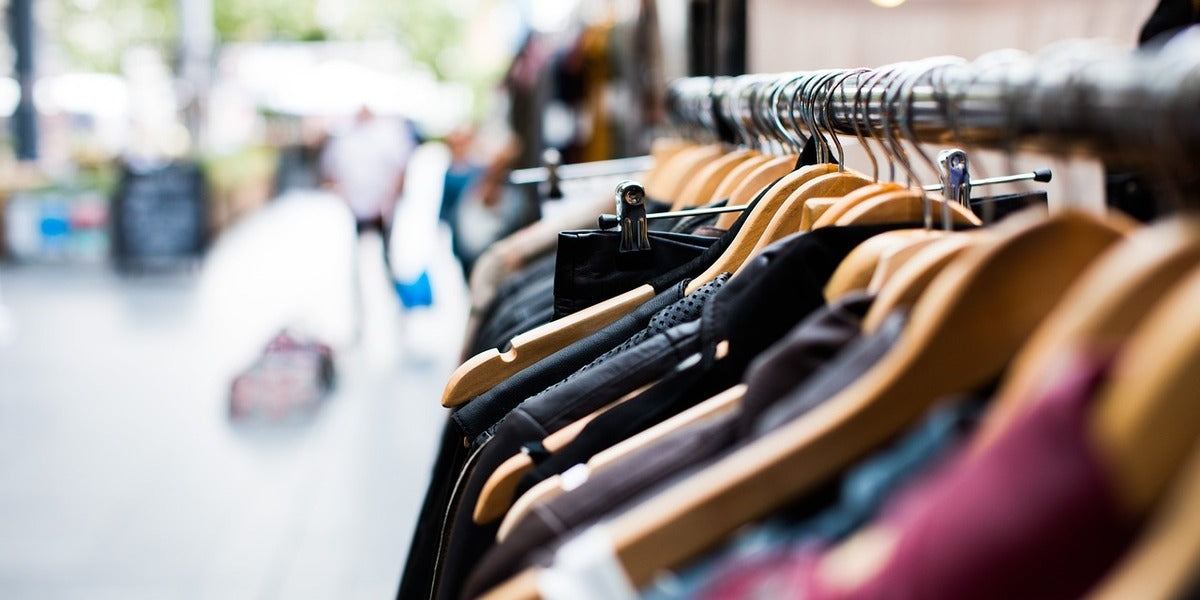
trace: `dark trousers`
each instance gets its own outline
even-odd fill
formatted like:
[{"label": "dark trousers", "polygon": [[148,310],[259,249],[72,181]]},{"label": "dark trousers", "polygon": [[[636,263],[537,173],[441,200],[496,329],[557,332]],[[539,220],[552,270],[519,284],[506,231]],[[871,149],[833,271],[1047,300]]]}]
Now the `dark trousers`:
[{"label": "dark trousers", "polygon": [[374,231],[379,233],[382,239],[383,257],[385,265],[387,269],[389,280],[393,277],[390,262],[390,241],[391,227],[389,222],[382,215],[371,218],[360,218],[356,220],[356,232],[359,237],[365,232]]}]

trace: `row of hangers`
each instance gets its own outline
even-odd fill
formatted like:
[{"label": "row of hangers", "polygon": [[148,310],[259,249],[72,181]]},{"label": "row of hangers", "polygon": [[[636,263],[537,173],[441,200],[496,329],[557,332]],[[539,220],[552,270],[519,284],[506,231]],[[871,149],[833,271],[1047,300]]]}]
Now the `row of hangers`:
[{"label": "row of hangers", "polygon": [[[1068,212],[1053,216],[1025,215],[994,227],[956,233],[926,229],[890,232],[869,240],[842,263],[826,291],[829,298],[867,286],[880,293],[866,318],[865,331],[874,331],[893,307],[914,307],[902,341],[869,374],[807,416],[758,440],[607,524],[616,555],[628,577],[637,584],[711,546],[739,526],[778,509],[903,429],[939,396],[971,388],[1006,373],[976,444],[981,448],[1017,414],[1056,357],[1075,348],[1124,342],[1113,376],[1096,403],[1091,430],[1116,480],[1123,507],[1133,516],[1147,516],[1183,463],[1178,492],[1166,503],[1132,558],[1097,595],[1111,598],[1131,589],[1181,589],[1200,555],[1200,518],[1189,509],[1200,496],[1200,458],[1190,450],[1200,430],[1194,391],[1200,388],[1200,329],[1180,325],[1200,322],[1200,222],[1183,216],[1141,230],[1125,218]],[[676,106],[722,106],[726,116],[740,116],[737,148],[728,142],[697,143],[695,132],[716,132],[720,110],[674,110],[693,139],[657,143],[643,186],[649,197],[678,200],[672,208],[684,209],[728,196],[732,205],[746,204],[772,181],[779,180],[759,201],[731,245],[713,267],[689,284],[689,293],[722,272],[735,272],[754,253],[785,235],[818,227],[884,222],[981,224],[963,205],[914,186],[913,157],[932,167],[936,162],[918,146],[918,89],[936,100],[933,114],[961,114],[969,108],[962,81],[1017,76],[992,58],[972,64],[941,58],[875,69],[837,70],[716,82],[686,81],[672,87]],[[1155,124],[1121,140],[1144,151],[1178,151],[1190,158],[1198,140],[1193,99],[1200,83],[1199,38],[1189,34],[1156,57],[1096,58],[1077,51],[1053,57],[1058,85],[1094,85],[1088,74],[1110,82],[1114,71],[1126,76],[1126,85],[1104,101],[1143,109],[1133,121]],[[509,351],[479,354],[459,368],[442,398],[446,406],[458,405],[561,347],[595,331],[652,297],[655,290],[640,288],[515,338]],[[535,503],[563,492],[561,480],[547,480],[517,500],[510,496],[523,467],[518,461],[498,468],[476,507],[476,520],[489,521],[507,513],[501,536]],[[737,386],[596,456],[587,467],[597,471],[683,426],[735,409],[745,388]],[[874,154],[871,177],[846,169],[836,134],[846,134],[846,120],[860,144],[900,166],[910,182],[881,181]],[[1009,118],[989,130],[965,130],[965,119],[949,118],[943,132],[956,141],[1019,140],[1010,128],[1029,115],[1009,104],[997,112]],[[1061,123],[1035,130],[1040,143],[1086,142],[1132,131],[1128,121],[1073,135],[1065,110]],[[488,594],[496,598],[536,598],[537,572],[529,570]],[[551,435],[543,444],[553,452],[582,427],[579,423]],[[1182,172],[1186,161],[1177,155],[1155,165],[1165,178]],[[816,144],[819,162],[795,169],[802,148]],[[1023,82],[1049,75],[1023,72]]]},{"label": "row of hangers", "polygon": [[[795,170],[795,165],[807,141],[798,139],[779,123],[776,130],[794,152],[777,158],[767,154],[747,156],[740,152],[712,153],[712,145],[673,140],[657,146],[658,166],[648,172],[645,190],[652,190],[650,181],[680,189],[696,186],[695,181],[704,179],[707,170],[725,168],[728,156],[744,156],[744,164],[724,175],[732,184],[722,180],[711,193],[711,199],[722,198],[723,185],[732,188],[730,203],[744,203],[743,194],[757,195],[760,189],[778,179],[736,236],[730,248],[715,264],[688,285],[687,294],[724,272],[737,272],[746,259],[775,241],[793,233],[819,227],[894,222],[928,222],[930,205],[946,208],[952,224],[974,226],[982,224],[963,202],[947,202],[943,196],[929,197],[925,188],[878,182],[878,162],[872,178],[844,169],[840,144],[834,137],[839,157]],[[826,292],[830,298],[861,288],[879,289],[911,256],[944,236],[943,230],[899,230],[873,237],[836,272]],[[556,493],[557,479],[522,497],[521,509],[508,512],[521,477],[535,466],[529,456],[519,453],[500,466],[485,485],[475,510],[476,522],[487,523],[508,513],[503,532],[510,528],[529,506]],[[893,292],[880,298],[868,321],[874,329],[892,309],[909,302],[918,294],[935,267],[945,263],[937,261],[910,285],[893,287]],[[634,298],[627,310],[621,295],[619,307],[607,308],[597,317],[598,329],[654,295],[648,286],[623,295]],[[962,200],[970,200],[964,154],[947,153],[958,158],[957,170],[943,169],[945,183],[937,185],[968,194]],[[893,166],[899,162],[912,179],[915,170],[898,146],[901,140],[893,135],[890,139],[872,138]],[[548,436],[542,444],[551,453],[568,444],[590,420],[590,416]],[[698,174],[693,177],[685,174],[672,183],[662,172],[681,163],[690,164],[696,155],[711,157],[696,167]],[[967,245],[957,236],[936,247],[940,261],[948,260]],[[686,91],[673,88],[675,101],[684,105],[703,106]],[[741,395],[729,394],[711,408],[720,412],[731,409]],[[811,141],[831,131],[810,120],[806,130],[814,132]],[[827,83],[844,80],[860,72],[830,77],[831,71],[819,78]],[[750,85],[767,82],[760,76],[742,77],[738,83]],[[911,69],[912,74],[931,65],[898,65],[894,70]],[[618,205],[629,189],[628,182],[618,185]],[[621,450],[596,460],[607,462],[625,454]],[[860,131],[857,140],[865,147],[870,147]],[[815,94],[820,82],[804,92]],[[788,86],[780,85],[772,91],[777,94]],[[520,361],[506,363],[519,370]],[[690,203],[683,210],[706,202]],[[513,350],[523,340],[513,340]],[[961,180],[951,183],[953,173]],[[860,90],[872,83],[864,81]]]},{"label": "row of hangers", "polygon": [[[895,164],[907,165],[908,152],[900,141],[951,141],[960,146],[975,144],[1014,150],[1016,145],[1059,153],[1082,152],[1119,162],[1134,161],[1166,183],[1187,180],[1190,157],[1200,152],[1200,130],[1186,110],[1200,100],[1200,86],[1187,68],[1192,36],[1181,36],[1155,56],[1129,56],[1090,42],[1063,44],[1034,57],[1013,51],[996,52],[969,63],[951,56],[877,69],[835,70],[744,78],[739,81],[703,78],[678,81],[671,86],[671,113],[684,140],[660,142],[651,150],[655,166],[641,179],[650,198],[673,199],[673,210],[699,205],[716,198],[729,198],[730,206],[744,205],[769,183],[781,177],[748,221],[746,231],[714,269],[734,267],[794,226],[817,224],[815,212],[834,207],[829,199],[857,192],[824,216],[823,227],[863,203],[846,221],[874,211],[907,214],[920,204],[923,222],[931,224],[929,196],[894,182]],[[470,358],[453,373],[443,393],[442,405],[456,407],[574,340],[594,332],[648,299],[654,291],[643,287],[511,339],[508,351],[490,350]],[[890,182],[879,182],[879,165],[871,152],[872,173],[870,177],[824,162],[792,173],[797,153],[812,139],[820,158],[833,155],[823,135],[800,136],[821,129],[845,135],[871,135],[888,158]],[[1168,186],[1168,196],[1192,196],[1194,190]],[[721,271],[711,271],[696,279],[689,293]],[[730,147],[732,142],[757,140],[762,148]],[[729,227],[737,217],[731,214],[718,221],[718,227]],[[1148,155],[1144,148],[1168,148]],[[780,157],[767,149],[791,151]],[[694,139],[718,141],[696,145]],[[1152,124],[1141,115],[1156,115]]]}]

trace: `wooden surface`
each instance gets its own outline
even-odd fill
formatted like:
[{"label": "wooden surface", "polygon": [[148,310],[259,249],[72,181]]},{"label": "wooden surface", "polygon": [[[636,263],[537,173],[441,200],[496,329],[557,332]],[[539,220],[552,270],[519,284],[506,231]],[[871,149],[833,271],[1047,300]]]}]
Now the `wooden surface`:
[{"label": "wooden surface", "polygon": [[1130,515],[1141,516],[1158,498],[1196,440],[1200,424],[1200,324],[1200,269],[1192,269],[1155,307],[1133,333],[1122,349],[1108,383],[1099,395],[1093,409],[1090,432],[1103,463],[1108,467],[1118,500]]},{"label": "wooden surface", "polygon": [[914,305],[920,296],[941,271],[970,246],[979,242],[981,238],[963,233],[955,233],[926,247],[913,256],[893,274],[889,283],[881,288],[863,320],[863,332],[876,332],[886,317],[898,308],[908,308]]},{"label": "wooden surface", "polygon": [[693,172],[688,174],[686,183],[675,197],[671,199],[672,205],[671,210],[675,211],[702,206],[716,199],[715,192],[722,182],[730,172],[745,161],[755,158],[758,154],[749,150],[733,150],[708,162]]},{"label": "wooden surface", "polygon": [[442,396],[442,405],[448,407],[458,406],[485,392],[518,372],[571,343],[595,332],[620,318],[653,297],[655,293],[651,285],[645,285],[519,335],[512,340],[510,349],[504,353],[491,349],[476,355],[459,366],[450,377]]},{"label": "wooden surface", "polygon": [[767,192],[755,207],[730,245],[717,261],[688,285],[685,293],[689,294],[724,272],[734,273],[751,254],[758,239],[765,231],[771,220],[791,192],[812,179],[836,170],[836,165],[824,164],[806,167],[788,174]]},{"label": "wooden surface", "polygon": [[653,165],[640,182],[646,190],[659,190],[659,180],[663,171],[661,167],[680,154],[685,150],[699,146],[694,142],[682,139],[666,138],[657,138],[652,144],[650,153],[652,157]]},{"label": "wooden surface", "polygon": [[1088,600],[1176,600],[1184,598],[1200,566],[1200,487],[1200,445],[1191,449],[1191,455],[1175,477],[1169,494],[1134,544],[1088,596]]},{"label": "wooden surface", "polygon": [[882,183],[876,182],[869,185],[864,186],[845,195],[836,203],[822,214],[811,226],[812,229],[834,225],[838,219],[848,210],[856,206],[866,200],[883,193],[904,190],[904,186],[894,183]]},{"label": "wooden surface", "polygon": [[883,257],[915,242],[928,241],[934,232],[918,229],[908,229],[883,232],[869,238],[854,248],[838,265],[825,286],[824,295],[827,301],[833,301],[851,292],[867,290],[878,266]]},{"label": "wooden surface", "polygon": [[727,153],[727,148],[719,144],[710,144],[683,150],[671,157],[663,165],[656,165],[655,175],[652,179],[655,187],[645,187],[648,197],[665,202],[673,202],[694,173],[705,164]]},{"label": "wooden surface", "polygon": [[1135,232],[1113,248],[1091,266],[1015,358],[992,402],[978,433],[972,439],[972,447],[982,448],[1010,423],[1062,357],[1080,348],[1113,349],[1123,342],[1188,270],[1200,263],[1200,225],[1197,221],[1177,219]]},{"label": "wooden surface", "polygon": [[901,190],[880,194],[867,199],[846,211],[835,222],[839,226],[877,224],[888,223],[923,223],[926,204],[932,213],[934,226],[941,228],[944,207],[948,207],[953,224],[978,226],[983,224],[968,208],[954,202],[948,202],[942,197],[932,195],[925,197],[919,192],[908,190]]},{"label": "wooden surface", "polygon": [[810,180],[790,193],[765,230],[756,243],[753,253],[761,252],[767,246],[789,235],[801,230],[804,203],[809,199],[821,197],[841,197],[859,188],[871,184],[871,179],[852,171],[840,171],[826,174]]},{"label": "wooden surface", "polygon": [[[771,183],[785,176],[792,171],[797,158],[796,156],[776,157],[759,166],[744,177],[731,192],[729,204],[733,206],[750,204],[761,190]],[[716,228],[727,229],[739,218],[740,213],[725,213],[720,215],[716,223]]]},{"label": "wooden surface", "polygon": [[802,211],[802,216],[799,228],[800,231],[810,231],[819,218],[840,200],[840,198],[824,197],[826,198],[811,198],[805,201]]},{"label": "wooden surface", "polygon": [[923,230],[925,235],[906,244],[885,250],[880,257],[867,287],[868,292],[877,294],[903,265],[934,242],[947,236],[955,234],[936,230],[931,231]]},{"label": "wooden surface", "polygon": [[758,155],[742,162],[732,169],[721,181],[713,193],[713,200],[729,199],[734,190],[755,171],[773,160],[778,160],[773,157],[765,155]]}]

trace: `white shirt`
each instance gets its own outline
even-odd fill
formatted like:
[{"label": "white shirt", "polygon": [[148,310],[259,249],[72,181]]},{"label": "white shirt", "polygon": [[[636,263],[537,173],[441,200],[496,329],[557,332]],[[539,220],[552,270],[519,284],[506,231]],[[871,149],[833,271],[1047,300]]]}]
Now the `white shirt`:
[{"label": "white shirt", "polygon": [[540,571],[537,587],[540,596],[546,600],[637,600],[638,593],[624,571],[615,554],[612,539],[605,525],[599,524],[591,527],[558,548],[555,553],[553,565]]},{"label": "white shirt", "polygon": [[357,121],[331,139],[322,156],[321,167],[324,175],[337,184],[356,219],[371,219],[382,215],[384,207],[394,199],[396,181],[402,174],[414,144],[400,123],[382,118],[372,118],[365,121]]}]

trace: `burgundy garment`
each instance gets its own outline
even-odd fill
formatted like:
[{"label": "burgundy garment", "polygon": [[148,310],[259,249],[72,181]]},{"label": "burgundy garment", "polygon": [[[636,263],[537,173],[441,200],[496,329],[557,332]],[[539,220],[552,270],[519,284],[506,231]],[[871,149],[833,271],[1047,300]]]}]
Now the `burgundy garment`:
[{"label": "burgundy garment", "polygon": [[733,566],[707,590],[705,598],[803,598],[807,600],[860,600],[882,598],[901,600],[974,599],[1063,599],[1080,597],[1114,563],[1129,539],[1132,527],[1119,513],[1109,479],[1092,448],[1087,432],[1088,407],[1105,369],[1095,361],[1079,360],[990,446],[976,455],[963,455],[892,502],[884,517],[865,534],[876,539],[886,539],[874,571],[867,565],[871,558],[857,553],[854,568],[866,570],[853,584],[832,582],[827,576],[837,551],[786,550],[756,562]]}]

